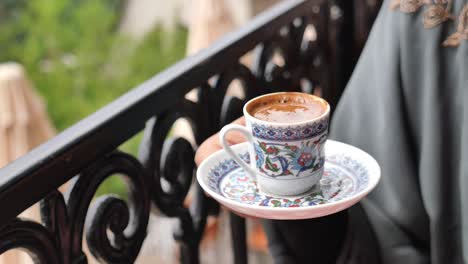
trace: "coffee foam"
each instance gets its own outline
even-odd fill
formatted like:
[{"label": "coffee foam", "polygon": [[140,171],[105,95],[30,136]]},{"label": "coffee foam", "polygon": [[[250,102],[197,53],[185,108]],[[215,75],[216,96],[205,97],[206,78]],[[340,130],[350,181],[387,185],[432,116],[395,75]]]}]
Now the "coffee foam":
[{"label": "coffee foam", "polygon": [[263,121],[281,123],[294,123],[316,119],[327,111],[329,107],[326,101],[316,96],[303,93],[286,92],[284,93],[278,93],[262,96],[252,100],[246,106],[246,111],[252,116]]}]

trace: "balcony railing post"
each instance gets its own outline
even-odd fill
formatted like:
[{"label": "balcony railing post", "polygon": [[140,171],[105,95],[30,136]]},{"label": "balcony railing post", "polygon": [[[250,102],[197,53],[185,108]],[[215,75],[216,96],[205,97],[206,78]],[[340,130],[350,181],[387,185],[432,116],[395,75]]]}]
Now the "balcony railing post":
[{"label": "balcony railing post", "polygon": [[247,253],[246,232],[246,220],[243,218],[233,213],[230,213],[230,220],[231,232],[232,244],[233,250],[234,264],[246,264],[248,261]]}]

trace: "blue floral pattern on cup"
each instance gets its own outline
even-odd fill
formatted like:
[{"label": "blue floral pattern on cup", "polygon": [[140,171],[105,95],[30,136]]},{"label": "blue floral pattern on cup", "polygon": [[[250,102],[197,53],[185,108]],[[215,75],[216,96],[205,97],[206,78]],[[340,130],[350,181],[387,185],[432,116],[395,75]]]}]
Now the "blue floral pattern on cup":
[{"label": "blue floral pattern on cup", "polygon": [[279,127],[260,124],[252,122],[252,133],[254,137],[265,140],[276,141],[291,141],[302,140],[312,138],[322,134],[328,130],[329,122],[328,118],[324,118],[318,122],[306,125],[298,126]]},{"label": "blue floral pattern on cup", "polygon": [[271,177],[288,176],[300,177],[304,173],[310,174],[322,169],[325,160],[322,148],[326,140],[326,136],[324,135],[314,141],[302,141],[294,143],[280,143],[261,141],[256,141],[254,144],[256,167],[263,173]]}]

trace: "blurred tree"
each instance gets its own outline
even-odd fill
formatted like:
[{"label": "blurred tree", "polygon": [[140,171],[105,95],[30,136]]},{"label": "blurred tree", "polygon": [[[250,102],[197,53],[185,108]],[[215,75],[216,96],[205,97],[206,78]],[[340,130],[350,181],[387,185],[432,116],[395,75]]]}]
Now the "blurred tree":
[{"label": "blurred tree", "polygon": [[[24,65],[30,77],[47,104],[47,108],[57,130],[61,131],[105,105],[138,84],[184,57],[186,42],[186,30],[178,26],[174,32],[166,32],[157,27],[143,39],[137,42],[123,36],[117,30],[123,4],[122,0],[95,1],[91,0],[72,1],[54,0],[1,0],[0,5],[0,61],[16,61]],[[136,153],[137,142],[133,140],[123,146],[125,151]],[[107,184],[103,189],[123,189],[123,184]]]}]

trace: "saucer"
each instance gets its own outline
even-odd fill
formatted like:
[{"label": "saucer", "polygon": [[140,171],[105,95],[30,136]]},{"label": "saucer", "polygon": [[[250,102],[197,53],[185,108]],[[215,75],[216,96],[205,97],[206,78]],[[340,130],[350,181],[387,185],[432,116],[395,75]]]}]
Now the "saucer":
[{"label": "saucer", "polygon": [[[324,173],[320,183],[315,185],[309,192],[296,196],[279,196],[262,192],[257,185],[256,180],[245,172],[224,150],[217,151],[201,163],[197,172],[197,179],[204,191],[221,204],[235,211],[248,216],[270,219],[301,219],[321,217],[335,213],[350,207],[365,197],[377,184],[380,178],[380,168],[375,159],[365,152],[353,146],[328,139],[325,145],[325,158]],[[248,143],[242,143],[231,147],[244,160],[249,163]]]}]

